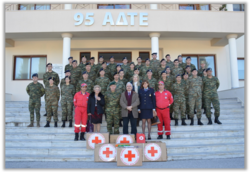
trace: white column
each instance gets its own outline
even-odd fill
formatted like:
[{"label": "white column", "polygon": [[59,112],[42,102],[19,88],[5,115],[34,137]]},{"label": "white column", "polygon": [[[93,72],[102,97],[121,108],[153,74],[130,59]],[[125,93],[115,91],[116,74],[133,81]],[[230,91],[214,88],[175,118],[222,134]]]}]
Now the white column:
[{"label": "white column", "polygon": [[236,42],[237,34],[231,34],[227,35],[227,36],[229,44],[229,54],[230,58],[231,74],[231,86],[232,88],[236,88],[239,87],[238,69],[237,60],[237,51]]},{"label": "white column", "polygon": [[71,39],[73,35],[69,33],[64,33],[61,35],[63,38],[63,60],[62,58],[63,66],[63,72],[62,76],[64,77],[64,71],[65,67],[68,63],[68,58],[70,57],[71,45]]},{"label": "white column", "polygon": [[151,53],[152,53],[156,52],[157,54],[157,59],[159,59],[159,41],[160,33],[150,33],[149,35],[151,38]]},{"label": "white column", "polygon": [[64,4],[64,9],[72,9],[72,4]]},{"label": "white column", "polygon": [[158,4],[150,4],[150,9],[158,9]]},{"label": "white column", "polygon": [[226,4],[226,7],[227,11],[233,11],[233,4]]}]

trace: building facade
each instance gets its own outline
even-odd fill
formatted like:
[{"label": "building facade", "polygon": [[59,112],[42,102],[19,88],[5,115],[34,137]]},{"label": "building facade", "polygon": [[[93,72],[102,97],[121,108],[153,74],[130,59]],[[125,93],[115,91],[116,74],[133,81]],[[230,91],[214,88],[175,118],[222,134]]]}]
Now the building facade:
[{"label": "building facade", "polygon": [[27,85],[32,81],[31,75],[38,72],[41,84],[42,82],[42,76],[46,69],[46,63],[53,63],[53,70],[59,73],[60,78],[64,76],[64,67],[68,62],[68,57],[71,56],[79,62],[82,55],[89,57],[95,57],[95,62],[97,65],[99,56],[102,54],[107,62],[110,56],[114,55],[117,63],[121,63],[121,59],[125,56],[131,61],[136,62],[136,57],[141,56],[144,60],[151,57],[151,52],[158,52],[158,59],[164,58],[166,54],[170,54],[172,62],[179,54],[184,57],[191,56],[193,64],[200,69],[200,61],[206,60],[208,67],[212,67],[214,74],[220,79],[220,84],[219,91],[244,86],[244,61],[245,57],[244,50],[245,16],[243,4],[5,4],[5,86],[6,100],[17,101],[28,101],[28,96],[25,90]]}]

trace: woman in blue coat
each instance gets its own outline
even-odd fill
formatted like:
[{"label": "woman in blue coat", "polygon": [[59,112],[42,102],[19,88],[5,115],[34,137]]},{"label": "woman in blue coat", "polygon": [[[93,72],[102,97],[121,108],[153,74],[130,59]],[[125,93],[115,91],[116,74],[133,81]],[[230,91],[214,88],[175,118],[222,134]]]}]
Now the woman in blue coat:
[{"label": "woman in blue coat", "polygon": [[139,88],[139,93],[140,105],[138,106],[138,110],[140,114],[140,119],[142,119],[142,130],[144,135],[145,133],[145,128],[146,122],[147,120],[148,132],[148,140],[151,140],[150,131],[151,133],[151,118],[153,118],[153,110],[155,114],[156,113],[155,109],[156,107],[156,103],[155,98],[154,89],[149,87],[149,82],[146,80],[144,80],[141,85],[140,90]]}]

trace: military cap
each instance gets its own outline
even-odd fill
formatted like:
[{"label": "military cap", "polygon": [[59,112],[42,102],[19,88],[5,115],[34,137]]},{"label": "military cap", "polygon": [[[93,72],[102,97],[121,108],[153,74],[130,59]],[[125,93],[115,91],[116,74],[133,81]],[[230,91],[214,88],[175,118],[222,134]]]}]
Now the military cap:
[{"label": "military cap", "polygon": [[196,70],[197,72],[197,69],[195,67],[194,69],[193,68],[191,72],[195,71]]},{"label": "military cap", "polygon": [[93,60],[96,58],[92,57],[91,56],[90,60],[94,59]]},{"label": "military cap", "polygon": [[141,59],[143,58],[140,57],[141,56],[137,57],[137,61],[139,57]]},{"label": "military cap", "polygon": [[84,58],[83,57],[87,58],[85,55],[80,58]]},{"label": "military cap", "polygon": [[114,58],[114,56],[110,56],[110,60],[112,58]]},{"label": "military cap", "polygon": [[178,59],[175,59],[174,62],[177,61],[178,63]]},{"label": "military cap", "polygon": [[178,58],[183,56],[182,55],[178,55],[177,59]]},{"label": "military cap", "polygon": [[45,66],[47,67],[49,65],[53,66],[52,65],[52,63],[49,63]]},{"label": "military cap", "polygon": [[192,58],[189,56],[185,58],[187,59],[185,60],[190,59]]},{"label": "military cap", "polygon": [[202,59],[201,64],[204,64],[206,62],[203,60]]},{"label": "military cap", "polygon": [[114,76],[118,74],[119,76],[119,72],[116,72],[112,75]]},{"label": "military cap", "polygon": [[122,67],[120,66],[122,65],[118,64],[117,63],[116,68],[119,66]]},{"label": "military cap", "polygon": [[86,65],[87,67],[87,65],[91,65],[91,63],[87,62]]},{"label": "military cap", "polygon": [[208,68],[207,67],[206,72],[210,70],[212,71],[212,68]]},{"label": "military cap", "polygon": [[100,68],[99,72],[104,71],[104,69],[102,68]]},{"label": "military cap", "polygon": [[204,70],[202,72],[206,71],[206,69],[202,69]]},{"label": "military cap", "polygon": [[87,74],[88,74],[87,71],[84,71],[82,74],[82,75]]},{"label": "military cap", "polygon": [[166,73],[166,71],[162,71],[161,74],[162,75],[164,73]]},{"label": "military cap", "polygon": [[165,61],[165,59],[163,59],[159,62]]},{"label": "military cap", "polygon": [[167,68],[171,69],[169,66],[166,66],[165,71]]},{"label": "military cap", "polygon": [[187,69],[187,68],[192,66],[188,65],[187,65],[185,69]]},{"label": "military cap", "polygon": [[127,57],[123,57],[123,60],[127,59]]},{"label": "military cap", "polygon": [[52,79],[54,82],[55,78],[53,77],[49,77],[48,80]]},{"label": "military cap", "polygon": [[159,81],[158,84],[163,84],[164,86],[164,82],[163,81]]},{"label": "military cap", "polygon": [[187,75],[189,74],[186,72],[185,71],[182,75],[182,76]]},{"label": "military cap", "polygon": [[101,58],[105,58],[103,56],[99,56],[99,60]]},{"label": "military cap", "polygon": [[102,65],[106,63],[107,65],[107,62],[105,60],[102,64]]},{"label": "military cap", "polygon": [[180,76],[182,75],[178,74],[177,73],[176,78],[179,76]]},{"label": "military cap", "polygon": [[153,71],[150,69],[149,70],[148,69],[146,73],[151,72]]},{"label": "military cap", "polygon": [[82,83],[81,86],[82,87],[84,87],[88,85],[86,83]]},{"label": "military cap", "polygon": [[133,71],[138,70],[140,69],[137,67],[133,69],[135,70]]},{"label": "military cap", "polygon": [[170,54],[168,54],[164,57],[169,56],[170,56]]},{"label": "military cap", "polygon": [[73,60],[72,63],[76,62],[77,64],[77,60]]},{"label": "military cap", "polygon": [[150,59],[148,57],[145,61],[146,63],[146,61],[150,61]]},{"label": "military cap", "polygon": [[66,70],[64,73],[70,72],[70,70]]},{"label": "military cap", "polygon": [[120,74],[121,71],[125,71],[122,69],[118,72]]},{"label": "military cap", "polygon": [[117,82],[113,81],[109,83],[109,86],[114,85],[116,85],[116,83]]},{"label": "military cap", "polygon": [[38,77],[38,75],[39,74],[35,73],[32,75],[32,79],[34,77]]},{"label": "military cap", "polygon": [[69,76],[65,76],[64,80],[67,78],[71,79],[71,77]]},{"label": "military cap", "polygon": [[129,65],[133,64],[134,65],[135,65],[134,62],[131,62]]},{"label": "military cap", "polygon": [[71,59],[73,59],[73,57],[69,57],[68,60]]},{"label": "military cap", "polygon": [[150,54],[152,55],[157,54],[155,51],[154,53]]}]

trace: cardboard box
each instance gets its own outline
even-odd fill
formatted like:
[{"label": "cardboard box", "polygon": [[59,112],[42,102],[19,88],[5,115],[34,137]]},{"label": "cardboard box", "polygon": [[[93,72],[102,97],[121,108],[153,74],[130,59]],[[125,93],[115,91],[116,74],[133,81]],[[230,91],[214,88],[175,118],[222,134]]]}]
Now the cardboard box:
[{"label": "cardboard box", "polygon": [[142,166],[143,152],[141,147],[137,146],[133,147],[135,148],[117,148],[117,166]]},{"label": "cardboard box", "polygon": [[132,135],[126,134],[112,134],[114,135],[110,135],[110,143],[135,143],[135,137],[132,133]]},{"label": "cardboard box", "polygon": [[143,154],[144,156],[143,161],[167,161],[167,151],[166,144],[161,142],[162,141],[146,141],[145,145],[144,143],[143,146]]},{"label": "cardboard box", "polygon": [[145,134],[141,133],[137,133],[136,136],[136,143],[145,143]]},{"label": "cardboard box", "polygon": [[87,133],[86,144],[87,149],[95,149],[95,144],[108,143],[109,143],[109,133]]},{"label": "cardboard box", "polygon": [[117,144],[96,144],[95,146],[94,157],[94,161],[97,162],[115,162],[116,160],[116,149],[115,145]]}]

